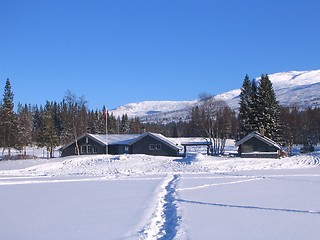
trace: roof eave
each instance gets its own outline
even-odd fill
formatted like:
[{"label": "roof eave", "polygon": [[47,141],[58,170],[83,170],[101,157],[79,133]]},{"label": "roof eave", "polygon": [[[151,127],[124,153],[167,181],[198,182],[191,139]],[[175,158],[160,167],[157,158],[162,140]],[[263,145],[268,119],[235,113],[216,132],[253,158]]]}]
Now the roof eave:
[{"label": "roof eave", "polygon": [[257,132],[252,132],[235,143],[236,146],[238,146],[249,140],[254,137],[255,137],[262,141],[270,146],[274,146],[280,149],[281,149],[281,146],[277,143],[270,139],[264,136],[262,136]]}]

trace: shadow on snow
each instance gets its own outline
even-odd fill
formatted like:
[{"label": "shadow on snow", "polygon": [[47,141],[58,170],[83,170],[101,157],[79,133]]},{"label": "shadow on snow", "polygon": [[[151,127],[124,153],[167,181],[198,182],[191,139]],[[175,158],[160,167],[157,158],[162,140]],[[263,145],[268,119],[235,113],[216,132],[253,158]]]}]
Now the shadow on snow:
[{"label": "shadow on snow", "polygon": [[315,214],[320,215],[320,211],[306,210],[289,209],[281,208],[276,208],[260,207],[254,206],[238,205],[230,204],[212,203],[208,203],[199,201],[195,201],[182,199],[178,199],[176,200],[182,203],[187,203],[203,205],[214,206],[218,207],[235,208],[248,209],[255,210],[274,211],[284,212],[295,213],[311,214]]}]

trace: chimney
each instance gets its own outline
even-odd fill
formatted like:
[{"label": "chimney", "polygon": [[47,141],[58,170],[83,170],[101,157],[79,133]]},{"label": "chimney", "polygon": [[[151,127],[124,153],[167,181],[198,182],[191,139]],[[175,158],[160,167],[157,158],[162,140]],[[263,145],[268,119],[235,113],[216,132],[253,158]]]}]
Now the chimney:
[{"label": "chimney", "polygon": [[264,127],[263,126],[259,127],[259,129],[260,135],[264,137],[265,131]]}]

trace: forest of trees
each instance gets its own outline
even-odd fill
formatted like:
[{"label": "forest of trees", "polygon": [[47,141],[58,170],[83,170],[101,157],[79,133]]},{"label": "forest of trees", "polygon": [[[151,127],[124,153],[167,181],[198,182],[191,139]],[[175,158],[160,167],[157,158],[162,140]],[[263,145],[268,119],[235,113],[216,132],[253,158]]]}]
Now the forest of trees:
[{"label": "forest of trees", "polygon": [[299,109],[295,106],[281,107],[276,100],[272,85],[267,75],[263,75],[258,86],[254,80],[250,81],[248,76],[245,77],[241,90],[239,109],[239,114],[231,109],[222,101],[217,101],[214,97],[208,96],[202,97],[199,105],[190,110],[189,122],[173,122],[168,124],[152,123],[141,123],[139,118],[130,119],[126,114],[117,117],[107,112],[105,106],[100,109],[92,110],[88,109],[86,100],[82,97],[78,97],[69,91],[65,95],[61,102],[47,102],[43,105],[18,104],[15,109],[14,102],[14,96],[9,78],[6,80],[2,101],[0,101],[0,146],[3,150],[7,150],[10,158],[11,149],[18,149],[24,155],[26,147],[30,145],[47,148],[48,157],[52,156],[53,149],[74,140],[81,135],[87,132],[98,134],[106,133],[106,120],[109,134],[131,134],[146,131],[160,133],[168,137],[207,137],[212,143],[211,154],[222,154],[226,138],[239,139],[245,135],[262,127],[265,129],[266,135],[289,147],[295,144],[305,144],[316,145],[320,139],[320,108]]},{"label": "forest of trees", "polygon": [[78,98],[68,90],[61,102],[51,102],[47,101],[44,105],[36,105],[32,106],[27,104],[18,104],[16,112],[14,108],[13,98],[14,96],[9,79],[7,79],[2,101],[0,105],[0,146],[3,150],[7,150],[10,158],[11,149],[17,149],[24,153],[26,146],[33,145],[46,148],[49,155],[52,157],[53,149],[58,146],[63,145],[75,139],[86,132],[95,133],[106,133],[106,117],[108,121],[108,133],[140,133],[143,126],[138,118],[133,119],[129,119],[126,114],[121,117],[116,117],[107,113],[106,108],[102,106],[102,109],[93,111],[88,109],[86,100],[82,97]]}]

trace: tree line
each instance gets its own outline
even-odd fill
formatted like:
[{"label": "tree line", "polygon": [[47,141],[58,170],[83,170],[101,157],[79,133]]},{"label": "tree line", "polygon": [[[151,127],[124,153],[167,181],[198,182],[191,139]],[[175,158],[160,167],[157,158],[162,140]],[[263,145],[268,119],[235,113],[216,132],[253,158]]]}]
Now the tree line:
[{"label": "tree line", "polygon": [[271,83],[267,75],[262,75],[258,85],[255,80],[250,80],[247,74],[242,84],[239,105],[239,112],[232,110],[226,103],[211,96],[205,95],[201,97],[198,105],[190,110],[189,121],[172,122],[168,124],[152,123],[142,123],[139,118],[130,119],[127,114],[116,116],[108,112],[105,106],[100,109],[92,110],[88,109],[87,102],[84,97],[78,97],[69,91],[65,95],[61,102],[48,101],[43,105],[18,104],[15,111],[13,100],[14,96],[9,78],[6,82],[2,101],[0,101],[0,146],[3,150],[2,155],[6,149],[10,158],[10,149],[19,149],[22,154],[26,154],[26,146],[33,145],[47,148],[48,157],[52,156],[53,149],[73,141],[81,135],[87,132],[95,134],[105,134],[106,130],[110,134],[134,134],[141,133],[145,130],[160,133],[168,137],[205,137],[212,143],[211,154],[223,154],[226,138],[238,139],[253,131],[258,131],[263,128],[267,136],[291,148],[294,144],[315,145],[320,141],[320,108],[310,108],[303,110],[294,106],[284,107],[280,106],[276,99]]},{"label": "tree line", "polygon": [[121,133],[125,134],[140,133],[143,127],[138,118],[129,119],[127,114],[118,117],[108,113],[104,105],[100,110],[89,110],[87,106],[87,101],[82,97],[78,97],[69,91],[65,95],[61,102],[52,102],[46,101],[45,105],[36,105],[32,106],[29,104],[18,104],[16,112],[13,101],[14,95],[11,89],[11,84],[9,79],[7,79],[2,100],[0,103],[0,146],[3,150],[2,155],[6,149],[10,158],[12,148],[19,150],[24,154],[26,153],[26,147],[30,145],[35,145],[39,147],[44,147],[47,149],[48,157],[52,157],[54,148],[58,146],[67,144],[87,132],[95,134],[105,134],[107,130],[110,133]]},{"label": "tree line", "polygon": [[191,136],[205,136],[212,144],[211,154],[223,154],[225,142],[227,138],[238,140],[255,131],[263,133],[267,137],[282,145],[287,147],[289,154],[292,153],[292,149],[293,145],[315,146],[320,140],[320,107],[312,108],[300,109],[294,105],[288,106],[281,106],[277,100],[273,87],[268,75],[262,74],[258,82],[254,79],[250,80],[248,75],[245,76],[241,89],[238,112],[233,111],[222,101],[210,96],[206,96],[200,100],[200,105],[193,108],[190,113],[190,120],[186,125],[188,130],[186,135]]}]

